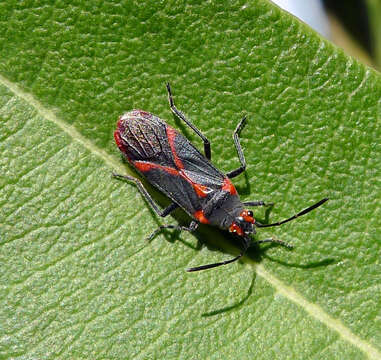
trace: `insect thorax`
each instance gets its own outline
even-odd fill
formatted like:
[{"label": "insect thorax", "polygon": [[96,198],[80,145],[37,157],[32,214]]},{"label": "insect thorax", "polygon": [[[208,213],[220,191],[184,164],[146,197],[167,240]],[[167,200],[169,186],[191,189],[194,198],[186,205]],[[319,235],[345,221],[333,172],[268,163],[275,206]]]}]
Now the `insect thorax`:
[{"label": "insect thorax", "polygon": [[228,229],[237,216],[242,212],[244,208],[242,203],[238,195],[232,195],[226,192],[221,191],[211,202],[215,205],[209,210],[211,210],[208,217],[210,224],[218,227],[225,230]]}]

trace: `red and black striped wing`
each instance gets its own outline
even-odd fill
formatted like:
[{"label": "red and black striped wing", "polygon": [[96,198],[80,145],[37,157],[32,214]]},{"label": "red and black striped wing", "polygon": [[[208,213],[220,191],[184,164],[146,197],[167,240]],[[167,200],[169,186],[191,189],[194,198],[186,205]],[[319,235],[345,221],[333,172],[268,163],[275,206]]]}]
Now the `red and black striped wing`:
[{"label": "red and black striped wing", "polygon": [[133,166],[147,178],[150,183],[159,189],[192,216],[199,218],[195,214],[204,208],[205,203],[217,192],[221,190],[236,194],[235,188],[227,177],[217,169],[182,135],[152,114],[139,110],[133,110],[121,116],[118,122],[118,127],[114,134],[117,145]]}]

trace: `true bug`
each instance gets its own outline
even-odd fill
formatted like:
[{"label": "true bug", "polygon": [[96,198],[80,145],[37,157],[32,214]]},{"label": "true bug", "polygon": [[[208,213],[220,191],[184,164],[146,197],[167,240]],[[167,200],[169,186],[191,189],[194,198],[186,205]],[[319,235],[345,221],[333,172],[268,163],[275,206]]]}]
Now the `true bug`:
[{"label": "true bug", "polygon": [[[187,269],[187,271],[199,271],[231,263],[242,257],[251,244],[250,234],[256,234],[255,227],[268,227],[281,225],[309,212],[325,203],[328,199],[323,199],[286,220],[270,224],[262,224],[255,220],[251,210],[247,210],[244,206],[265,206],[264,201],[251,201],[241,202],[238,194],[230,179],[235,177],[245,171],[246,163],[239,139],[240,132],[245,127],[246,117],[241,120],[234,131],[233,136],[235,146],[241,166],[234,170],[224,174],[211,163],[211,152],[210,143],[206,137],[175,107],[169,82],[167,88],[170,107],[172,112],[189,126],[203,140],[205,156],[201,154],[189,140],[156,116],[150,113],[140,110],[133,110],[120,116],[114,136],[117,145],[122,153],[136,170],[147,178],[150,183],[161,191],[172,200],[171,204],[162,211],[144,187],[141,181],[131,176],[113,174],[114,177],[134,182],[143,196],[159,216],[165,217],[179,206],[193,218],[189,226],[162,225],[150,235],[149,240],[164,228],[183,230],[191,232],[197,229],[199,223],[214,225],[235,234],[243,240],[243,249],[239,255],[229,260]],[[274,239],[256,240],[257,244],[268,242],[272,242],[291,247],[282,241]]]}]

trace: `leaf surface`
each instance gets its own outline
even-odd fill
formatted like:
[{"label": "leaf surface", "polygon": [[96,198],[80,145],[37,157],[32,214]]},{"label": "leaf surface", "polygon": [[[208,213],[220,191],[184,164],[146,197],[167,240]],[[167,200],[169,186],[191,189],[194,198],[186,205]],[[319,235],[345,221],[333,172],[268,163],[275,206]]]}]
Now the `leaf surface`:
[{"label": "leaf surface", "polygon": [[[376,359],[381,357],[380,224],[380,150],[381,75],[348,57],[296,19],[264,0],[249,3],[237,2],[97,2],[52,3],[8,1],[0,4],[0,137],[0,206],[0,358],[55,358],[275,359]],[[118,115],[136,107],[156,114],[184,132],[201,149],[200,139],[171,116],[165,94],[165,82],[170,80],[177,105],[212,142],[212,161],[226,172],[239,166],[230,134],[245,113],[250,121],[240,136],[248,164],[247,173],[234,180],[243,200],[273,201],[276,205],[267,213],[270,221],[282,220],[327,195],[331,201],[310,214],[284,226],[258,231],[257,240],[274,236],[295,245],[294,251],[269,246],[254,247],[241,263],[199,273],[187,274],[185,268],[223,260],[237,253],[239,244],[218,230],[203,226],[197,234],[162,234],[149,243],[145,239],[159,224],[189,221],[180,211],[164,220],[156,218],[134,186],[111,179],[111,172],[134,173],[121,159],[112,137]],[[266,218],[266,209],[254,209],[259,220]],[[167,201],[150,188],[151,192],[163,206]]]}]

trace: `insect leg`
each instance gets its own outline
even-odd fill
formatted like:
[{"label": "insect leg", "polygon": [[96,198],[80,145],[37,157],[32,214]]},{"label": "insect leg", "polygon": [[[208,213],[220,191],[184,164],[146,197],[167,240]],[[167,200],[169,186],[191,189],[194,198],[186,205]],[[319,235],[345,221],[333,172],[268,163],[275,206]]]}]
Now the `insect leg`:
[{"label": "insect leg", "polygon": [[188,120],[186,118],[182,112],[180,111],[175,107],[172,95],[171,89],[169,83],[166,84],[166,85],[168,93],[168,97],[171,110],[177,117],[185,122],[202,140],[204,144],[204,149],[205,157],[210,160],[211,158],[211,149],[209,140],[205,137],[199,129]]},{"label": "insect leg", "polygon": [[150,241],[151,240],[159,233],[163,230],[166,229],[174,229],[180,231],[186,231],[191,232],[195,231],[198,227],[199,223],[195,221],[193,219],[188,227],[184,226],[168,225],[162,225],[157,228],[147,239]]},{"label": "insect leg", "polygon": [[161,217],[165,217],[173,211],[179,207],[178,204],[177,204],[173,202],[164,209],[161,214],[159,214]]},{"label": "insect leg", "polygon": [[267,239],[255,241],[253,243],[257,244],[268,243],[276,243],[280,245],[284,246],[290,249],[294,248],[292,247],[294,246],[281,240],[270,238],[271,239]]},{"label": "insect leg", "polygon": [[242,150],[240,142],[239,137],[241,131],[244,127],[246,123],[246,116],[242,118],[242,119],[237,126],[233,134],[233,138],[235,146],[241,165],[240,167],[226,174],[227,178],[233,178],[245,171],[246,167],[246,163],[243,151]]},{"label": "insect leg", "polygon": [[244,247],[240,254],[232,259],[221,262],[204,265],[187,269],[187,272],[192,272],[204,270],[220,266],[229,264],[238,260],[245,254],[250,245],[251,239],[248,237],[244,238],[243,239],[244,243]]},{"label": "insect leg", "polygon": [[169,206],[162,210],[159,207],[156,203],[152,198],[144,187],[141,181],[138,179],[130,176],[117,174],[112,172],[112,176],[118,179],[123,179],[129,181],[136,183],[135,184],[138,188],[140,192],[145,199],[150,205],[157,215],[164,217],[166,216],[178,207],[179,206],[175,203],[170,204]]}]

